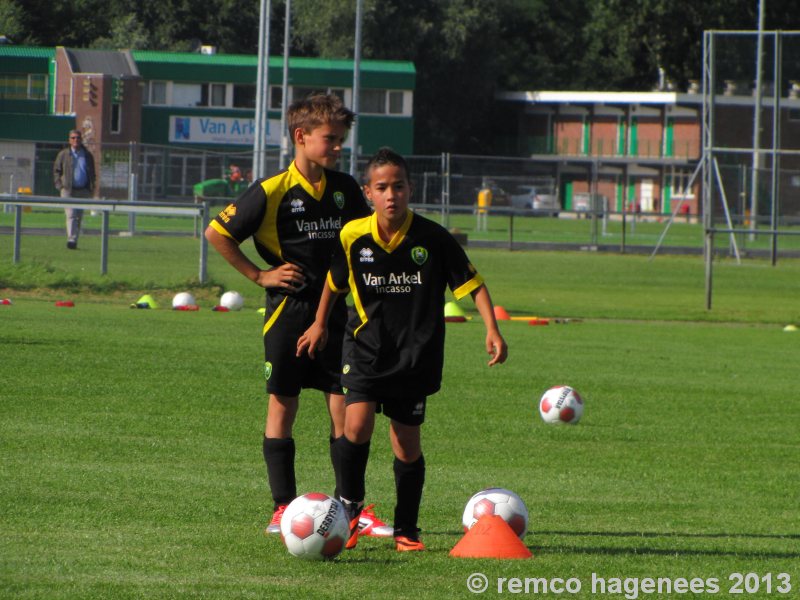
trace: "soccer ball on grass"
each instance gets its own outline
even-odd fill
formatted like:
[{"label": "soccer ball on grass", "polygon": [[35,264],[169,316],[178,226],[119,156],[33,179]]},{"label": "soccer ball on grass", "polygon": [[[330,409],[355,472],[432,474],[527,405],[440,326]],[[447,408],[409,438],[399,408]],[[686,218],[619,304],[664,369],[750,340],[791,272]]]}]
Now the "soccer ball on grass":
[{"label": "soccer ball on grass", "polygon": [[554,424],[559,423],[576,424],[582,417],[584,405],[583,400],[577,391],[568,386],[556,386],[547,390],[540,399],[539,406],[539,411],[542,419],[547,423]]},{"label": "soccer ball on grass", "polygon": [[227,291],[220,297],[220,305],[231,311],[237,311],[241,310],[244,304],[244,299],[241,294],[236,291]]},{"label": "soccer ball on grass", "polygon": [[289,553],[302,559],[315,560],[333,559],[342,551],[350,533],[349,522],[343,505],[337,500],[323,493],[308,493],[298,497],[287,506],[282,516],[280,526],[282,539]]},{"label": "soccer ball on grass", "polygon": [[172,305],[174,309],[183,307],[196,306],[195,296],[189,292],[180,292],[173,297]]},{"label": "soccer ball on grass", "polygon": [[467,503],[463,513],[462,522],[465,531],[471,529],[481,517],[489,515],[498,515],[508,524],[518,537],[523,538],[527,531],[528,523],[528,513],[526,505],[518,495],[512,491],[502,488],[488,488],[473,495]]}]

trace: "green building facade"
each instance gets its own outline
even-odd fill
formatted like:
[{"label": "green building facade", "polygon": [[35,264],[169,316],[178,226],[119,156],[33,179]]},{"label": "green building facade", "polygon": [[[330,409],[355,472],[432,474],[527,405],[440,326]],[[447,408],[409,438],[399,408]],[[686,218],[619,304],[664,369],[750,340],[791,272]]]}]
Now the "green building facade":
[{"label": "green building facade", "polygon": [[[256,85],[258,65],[257,56],[208,53],[178,53],[151,51],[110,51],[0,45],[0,170],[0,192],[28,189],[41,196],[54,193],[50,173],[52,159],[59,148],[65,146],[69,129],[80,128],[100,163],[103,195],[112,197],[129,194],[131,173],[138,175],[138,198],[191,197],[194,183],[223,176],[234,161],[244,172],[251,166],[255,127]],[[366,156],[386,144],[405,154],[413,154],[413,106],[416,72],[411,62],[362,60],[360,64],[360,87],[358,123],[358,155]],[[353,60],[291,57],[288,66],[288,103],[314,92],[329,92],[339,95],[347,106],[353,106]],[[283,110],[283,57],[269,57],[267,147],[276,157],[281,143],[280,127]],[[352,152],[352,140],[345,143],[345,157]],[[277,165],[267,157],[268,170]]]}]

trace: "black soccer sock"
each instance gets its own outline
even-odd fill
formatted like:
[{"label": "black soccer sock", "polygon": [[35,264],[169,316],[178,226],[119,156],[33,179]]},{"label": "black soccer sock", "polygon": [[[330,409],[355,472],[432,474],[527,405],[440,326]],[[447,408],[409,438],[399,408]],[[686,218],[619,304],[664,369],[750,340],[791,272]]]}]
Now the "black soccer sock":
[{"label": "black soccer sock", "polygon": [[264,437],[263,448],[263,453],[267,469],[268,480],[275,506],[289,504],[297,495],[294,465],[295,459],[295,443],[293,438],[270,438]]},{"label": "black soccer sock", "polygon": [[330,435],[329,440],[329,444],[330,458],[334,473],[335,479],[335,487],[333,497],[338,499],[340,496],[340,472],[341,468],[338,456],[338,450],[337,439]]},{"label": "black soccer sock", "polygon": [[406,463],[395,457],[393,465],[395,480],[397,501],[394,516],[394,525],[395,535],[403,535],[416,538],[418,530],[417,525],[421,500],[425,477],[425,463],[424,456],[420,455],[418,459],[411,463]]},{"label": "black soccer sock", "polygon": [[345,436],[341,436],[335,442],[339,465],[339,492],[341,497],[353,502],[359,503],[363,502],[365,495],[365,476],[370,447],[370,441],[360,444],[351,443]]}]

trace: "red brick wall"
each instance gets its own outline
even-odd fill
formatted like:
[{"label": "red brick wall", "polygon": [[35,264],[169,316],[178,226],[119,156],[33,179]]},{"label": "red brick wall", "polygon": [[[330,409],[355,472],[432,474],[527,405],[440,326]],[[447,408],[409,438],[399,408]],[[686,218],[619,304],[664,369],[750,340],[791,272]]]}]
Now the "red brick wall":
[{"label": "red brick wall", "polygon": [[701,133],[700,120],[684,117],[675,117],[673,124],[673,154],[675,157],[696,159],[700,158],[702,152],[701,143]]},{"label": "red brick wall", "polygon": [[662,154],[663,122],[660,117],[648,117],[639,116],[637,124],[638,156],[643,157],[660,157]]},{"label": "red brick wall", "polygon": [[583,118],[573,115],[559,115],[555,124],[556,146],[556,153],[561,154],[576,155],[583,154]]},{"label": "red brick wall", "polygon": [[599,156],[613,156],[618,154],[618,133],[619,129],[617,117],[594,116],[591,126],[591,154]]}]

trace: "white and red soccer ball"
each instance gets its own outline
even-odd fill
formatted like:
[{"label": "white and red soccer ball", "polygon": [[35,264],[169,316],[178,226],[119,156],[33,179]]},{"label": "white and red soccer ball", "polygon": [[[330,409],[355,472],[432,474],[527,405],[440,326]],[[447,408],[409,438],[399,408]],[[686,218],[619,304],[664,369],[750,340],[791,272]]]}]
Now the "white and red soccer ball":
[{"label": "white and red soccer ball", "polygon": [[230,290],[224,293],[220,299],[220,305],[226,308],[230,311],[240,311],[244,305],[244,298],[239,292]]},{"label": "white and red soccer ball", "polygon": [[488,488],[473,495],[466,504],[462,518],[462,523],[465,531],[471,529],[481,517],[492,515],[500,516],[510,527],[518,537],[523,538],[527,532],[528,524],[528,513],[526,505],[518,495],[510,490],[502,488]]},{"label": "white and red soccer ball", "polygon": [[180,292],[173,297],[172,305],[174,309],[184,308],[189,307],[196,306],[196,301],[194,295],[189,292]]},{"label": "white and red soccer ball", "polygon": [[549,389],[544,393],[539,402],[539,411],[542,419],[546,422],[552,424],[560,423],[575,424],[581,419],[583,413],[584,405],[583,400],[578,392],[574,389],[568,386],[556,386]]},{"label": "white and red soccer ball", "polygon": [[337,500],[323,493],[308,493],[294,499],[286,508],[281,519],[280,527],[282,540],[290,554],[303,559],[312,560],[332,559],[339,555],[344,548],[350,533],[349,519],[347,518],[344,506]]}]

